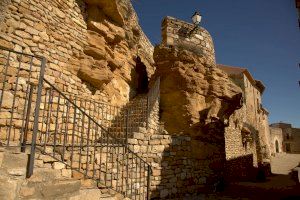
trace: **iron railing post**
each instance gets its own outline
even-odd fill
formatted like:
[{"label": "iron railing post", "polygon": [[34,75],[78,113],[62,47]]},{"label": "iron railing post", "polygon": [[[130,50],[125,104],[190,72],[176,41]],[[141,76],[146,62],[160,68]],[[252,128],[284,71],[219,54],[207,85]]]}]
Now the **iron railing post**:
[{"label": "iron railing post", "polygon": [[40,70],[38,86],[36,102],[34,117],[33,134],[32,136],[31,149],[29,157],[28,167],[26,177],[29,178],[33,173],[34,163],[36,147],[36,140],[38,131],[39,119],[39,115],[41,99],[42,93],[44,76],[46,63],[46,59],[44,58],[42,58],[41,64],[41,68]]},{"label": "iron railing post", "polygon": [[151,167],[152,166],[148,165],[147,174],[147,198],[145,199],[150,200],[150,191],[151,177],[152,172],[151,171]]},{"label": "iron railing post", "polygon": [[125,140],[125,144],[126,148],[124,149],[126,149],[125,152],[127,153],[128,144],[128,140],[129,128],[129,109],[127,109],[126,112],[126,123],[125,121],[126,125]]},{"label": "iron railing post", "polygon": [[24,153],[26,149],[27,138],[28,134],[28,130],[30,117],[32,100],[33,91],[34,87],[33,84],[29,84],[30,89],[29,92],[28,103],[27,105],[26,118],[24,132],[22,144],[21,148],[21,152],[23,152]]}]

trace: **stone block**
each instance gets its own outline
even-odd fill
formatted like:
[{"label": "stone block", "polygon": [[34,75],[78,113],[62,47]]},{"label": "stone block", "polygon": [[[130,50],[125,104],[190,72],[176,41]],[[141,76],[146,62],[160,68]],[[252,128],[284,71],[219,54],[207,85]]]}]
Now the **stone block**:
[{"label": "stone block", "polygon": [[62,168],[61,173],[63,177],[71,178],[72,176],[72,170],[70,169],[63,169]]},{"label": "stone block", "polygon": [[76,171],[72,171],[72,178],[77,179],[83,179],[84,178],[84,174],[80,173]]},{"label": "stone block", "polygon": [[149,143],[151,145],[156,145],[161,144],[161,140],[155,139],[154,140],[150,140]]},{"label": "stone block", "polygon": [[165,147],[164,145],[154,145],[156,146],[152,146],[152,153],[162,153],[164,151]]},{"label": "stone block", "polygon": [[97,200],[101,199],[106,200],[104,199],[111,200],[108,198],[104,198],[104,195],[102,195],[101,190],[97,189],[83,189],[85,190],[80,190],[79,195],[78,195],[71,197],[70,196],[70,200],[82,200],[82,199]]},{"label": "stone block", "polygon": [[26,170],[27,162],[28,158],[27,154],[23,153],[16,154],[7,152],[5,152],[4,155],[2,163],[2,167],[9,169],[20,169],[22,168]]},{"label": "stone block", "polygon": [[134,132],[133,135],[134,140],[135,139],[139,139],[140,140],[144,139],[144,137],[145,137],[143,133],[138,132]]},{"label": "stone block", "polygon": [[43,160],[38,160],[36,158],[34,163],[35,167],[39,167],[40,168],[44,167],[44,163]]},{"label": "stone block", "polygon": [[7,200],[15,200],[17,198],[17,194],[18,182],[17,180],[11,180],[10,182],[9,178],[1,175],[0,178],[0,199]]},{"label": "stone block", "polygon": [[79,180],[62,180],[64,181],[51,182],[41,185],[41,192],[43,196],[45,199],[50,198],[64,196],[62,195],[74,193],[79,191],[81,185]]},{"label": "stone block", "polygon": [[50,163],[54,162],[58,161],[57,160],[50,156],[46,155],[39,155],[39,159],[44,161],[45,163],[49,163],[50,161]]},{"label": "stone block", "polygon": [[22,37],[20,38],[30,39],[32,36],[28,33],[24,31],[16,30],[15,33],[16,35]]},{"label": "stone block", "polygon": [[82,179],[81,182],[81,187],[86,188],[95,188],[97,185],[95,181],[91,179]]},{"label": "stone block", "polygon": [[20,192],[20,196],[25,197],[29,197],[34,195],[36,191],[34,187],[21,187]]},{"label": "stone block", "polygon": [[[1,89],[0,94],[1,97],[3,94],[2,106],[1,104],[2,108],[12,108],[13,104],[14,95],[11,93],[7,91],[4,91],[4,93]],[[15,104],[14,106],[16,106],[14,107],[18,106],[18,102],[16,99]]]},{"label": "stone block", "polygon": [[59,169],[57,170],[64,169],[65,169],[66,165],[63,163],[59,162],[55,162],[53,163],[52,164],[52,168],[55,169]]},{"label": "stone block", "polygon": [[53,181],[53,180],[61,178],[61,172],[60,170],[56,170],[51,168],[36,168],[35,167],[33,175],[27,180],[33,183],[42,182]]},{"label": "stone block", "polygon": [[7,171],[9,175],[16,176],[20,176],[25,177],[26,173],[26,166],[25,166],[21,168],[8,168]]},{"label": "stone block", "polygon": [[134,145],[132,150],[133,150],[134,153],[138,153],[140,150],[140,146],[138,145]]},{"label": "stone block", "polygon": [[138,144],[138,140],[136,139],[129,138],[128,141],[129,144],[134,144],[132,145],[137,144]]}]

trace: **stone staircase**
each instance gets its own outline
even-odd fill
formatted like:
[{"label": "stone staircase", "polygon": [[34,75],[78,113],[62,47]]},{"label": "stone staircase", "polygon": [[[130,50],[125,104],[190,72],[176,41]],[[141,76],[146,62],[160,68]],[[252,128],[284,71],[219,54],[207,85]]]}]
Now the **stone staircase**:
[{"label": "stone staircase", "polygon": [[300,154],[293,154],[279,153],[281,154],[276,154],[276,156],[275,157],[271,157],[271,170],[273,174],[279,174],[286,175],[290,173],[292,169],[296,167],[300,162]]},{"label": "stone staircase", "polygon": [[124,136],[126,135],[126,131],[128,131],[128,137],[132,137],[131,133],[138,131],[140,127],[146,127],[147,119],[147,96],[145,95],[139,95],[126,104],[119,115],[114,118],[111,122],[111,124],[108,130],[111,134],[116,135],[120,135]]},{"label": "stone staircase", "polygon": [[[0,82],[2,82],[0,106],[0,146],[6,146],[0,151],[1,165],[1,176],[3,189],[0,194],[1,199],[57,199],[86,198],[92,190],[94,199],[104,198],[104,194],[109,194],[105,198],[114,198],[109,191],[113,190],[119,193],[132,199],[147,199],[149,195],[151,172],[151,166],[136,154],[124,141],[142,129],[146,130],[149,114],[149,102],[156,102],[159,97],[159,78],[155,83],[148,94],[138,96],[121,109],[104,103],[93,104],[90,100],[82,102],[70,97],[74,94],[66,94],[44,76],[46,62],[45,58],[25,54],[1,47],[1,63],[0,63],[4,78]],[[97,185],[93,184],[87,190],[83,186],[88,182],[84,178],[90,178],[89,182],[97,181]],[[21,147],[32,152],[22,153],[11,149]],[[23,57],[31,57],[31,59],[19,59]],[[38,59],[36,64],[32,58]],[[29,69],[23,68],[29,64]],[[34,70],[30,68],[34,65]]]},{"label": "stone staircase", "polygon": [[28,153],[21,153],[15,148],[3,149],[5,148],[0,148],[0,199],[6,200],[27,199],[33,199],[40,200],[38,199],[53,200],[57,199],[72,200],[80,200],[82,199],[97,200],[101,199],[106,200],[119,200],[124,199],[121,195],[103,186],[99,185],[94,181],[90,179],[79,179],[78,174],[66,173],[66,169],[64,169],[62,164],[58,162],[53,162],[51,165],[51,169],[48,165],[44,165],[39,162],[36,162],[34,173],[30,178],[26,179],[26,169],[28,158]]}]

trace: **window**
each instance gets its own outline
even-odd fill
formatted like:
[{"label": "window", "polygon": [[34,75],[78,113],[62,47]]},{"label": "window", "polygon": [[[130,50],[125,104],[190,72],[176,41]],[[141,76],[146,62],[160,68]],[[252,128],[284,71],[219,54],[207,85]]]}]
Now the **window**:
[{"label": "window", "polygon": [[291,150],[290,143],[286,143],[286,152],[291,152]]},{"label": "window", "polygon": [[275,145],[276,153],[279,153],[279,143],[277,139],[275,142]]}]

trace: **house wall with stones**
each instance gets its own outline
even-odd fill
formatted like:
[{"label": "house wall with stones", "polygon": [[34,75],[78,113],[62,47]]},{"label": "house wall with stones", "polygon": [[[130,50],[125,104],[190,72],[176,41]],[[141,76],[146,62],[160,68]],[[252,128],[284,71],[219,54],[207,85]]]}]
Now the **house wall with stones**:
[{"label": "house wall with stones", "polygon": [[281,144],[280,148],[280,152],[293,153],[300,153],[300,129],[292,127],[292,125],[287,123],[283,123],[279,122],[281,123],[275,123],[270,125],[271,135],[272,139],[273,152],[271,153],[275,154],[276,153],[275,142],[277,139]]},{"label": "house wall with stones", "polygon": [[[275,156],[276,153],[280,153],[284,151],[283,148],[283,138],[282,129],[278,128],[279,127],[274,127],[270,126],[271,143],[271,152],[272,156]],[[278,152],[276,149],[276,140],[278,143]]]},{"label": "house wall with stones", "polygon": [[99,100],[117,105],[124,105],[128,100],[136,95],[136,75],[135,70],[137,57],[141,59],[146,68],[149,79],[154,70],[152,55],[153,47],[139,26],[137,17],[129,0],[120,2],[104,0],[99,1],[79,0],[69,0],[65,1],[55,0],[37,1],[21,0],[13,0],[9,1],[1,1],[0,36],[0,45],[12,49],[35,55],[45,56],[47,60],[47,66],[45,78],[56,85],[62,91]]},{"label": "house wall with stones", "polygon": [[264,91],[256,85],[257,83],[246,69],[228,66],[219,65],[219,68],[225,71],[231,78],[243,91],[244,96],[242,109],[236,110],[230,118],[228,126],[226,129],[225,134],[226,154],[228,175],[232,178],[245,179],[253,178],[254,172],[254,168],[258,167],[259,163],[269,162],[270,156],[270,136],[268,128],[268,113],[262,106],[261,96]]}]

